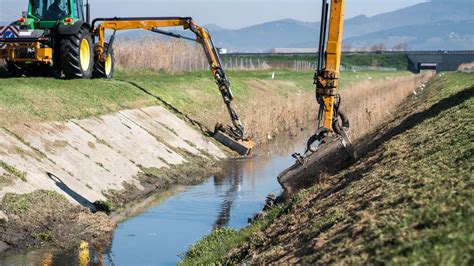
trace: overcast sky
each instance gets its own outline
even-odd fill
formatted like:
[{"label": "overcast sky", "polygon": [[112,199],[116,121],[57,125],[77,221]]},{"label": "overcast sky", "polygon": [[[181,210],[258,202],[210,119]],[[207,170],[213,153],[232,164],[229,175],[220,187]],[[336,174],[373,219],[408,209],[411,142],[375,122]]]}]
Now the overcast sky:
[{"label": "overcast sky", "polygon": [[[225,28],[230,28],[234,29],[274,20],[289,18],[310,22],[319,21],[321,0],[191,0],[94,0],[90,0],[92,7],[92,17],[135,16],[191,16],[199,23],[203,25],[213,23]],[[395,10],[422,2],[427,0],[348,0],[346,4],[346,18],[364,14],[370,16],[389,11]],[[16,20],[27,7],[28,0],[0,0],[0,21],[9,21]]]}]

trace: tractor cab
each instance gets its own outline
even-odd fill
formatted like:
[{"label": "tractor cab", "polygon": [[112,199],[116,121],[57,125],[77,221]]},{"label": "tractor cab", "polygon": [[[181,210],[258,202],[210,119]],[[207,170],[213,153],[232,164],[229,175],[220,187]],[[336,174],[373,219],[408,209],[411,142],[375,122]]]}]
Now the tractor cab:
[{"label": "tractor cab", "polygon": [[69,15],[72,13],[70,9],[69,2],[68,0],[31,0],[30,2],[29,13],[36,18],[43,20],[56,21]]},{"label": "tractor cab", "polygon": [[23,25],[30,29],[41,29],[54,28],[57,24],[70,25],[78,21],[86,21],[86,16],[83,7],[83,0],[30,0],[27,14],[24,15],[24,21],[20,21],[20,25]]}]

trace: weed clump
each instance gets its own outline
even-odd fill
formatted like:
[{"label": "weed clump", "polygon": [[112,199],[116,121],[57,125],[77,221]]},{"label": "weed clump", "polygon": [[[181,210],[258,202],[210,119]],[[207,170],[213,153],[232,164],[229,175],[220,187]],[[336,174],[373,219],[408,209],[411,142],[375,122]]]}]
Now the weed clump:
[{"label": "weed clump", "polygon": [[15,167],[6,163],[6,162],[0,160],[0,167],[4,169],[5,171],[14,176],[21,179],[23,182],[27,182],[26,176],[27,178],[27,173],[23,171],[19,170]]}]

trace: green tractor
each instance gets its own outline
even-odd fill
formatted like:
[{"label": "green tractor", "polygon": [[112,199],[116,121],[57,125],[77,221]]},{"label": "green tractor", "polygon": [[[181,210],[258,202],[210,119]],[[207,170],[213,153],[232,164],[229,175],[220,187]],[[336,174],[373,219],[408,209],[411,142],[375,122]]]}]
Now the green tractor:
[{"label": "green tractor", "polygon": [[20,30],[19,38],[0,39],[0,43],[4,43],[5,48],[0,51],[0,59],[5,60],[8,72],[13,76],[52,74],[70,79],[82,78],[86,79],[93,78],[112,78],[114,69],[114,54],[112,48],[105,44],[107,51],[105,60],[100,60],[97,54],[98,50],[90,20],[90,6],[88,2],[84,5],[82,0],[29,0],[28,11],[23,13],[21,18],[15,24]]}]

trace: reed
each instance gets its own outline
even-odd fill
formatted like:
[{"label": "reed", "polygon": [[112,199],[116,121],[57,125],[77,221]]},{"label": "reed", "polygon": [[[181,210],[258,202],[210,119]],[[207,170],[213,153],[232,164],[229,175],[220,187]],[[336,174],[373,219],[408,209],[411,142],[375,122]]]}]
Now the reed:
[{"label": "reed", "polygon": [[118,69],[144,69],[158,71],[164,71],[170,73],[178,73],[187,71],[191,71],[209,69],[209,64],[208,64],[202,48],[197,44],[190,44],[181,40],[168,40],[156,37],[144,37],[138,40],[123,40],[116,43],[114,49],[115,49],[116,65]]}]

